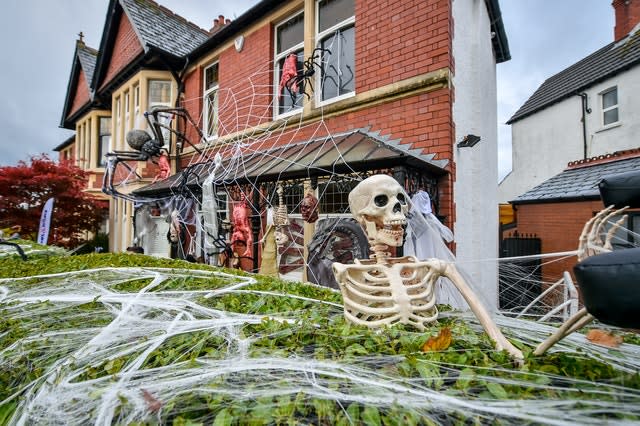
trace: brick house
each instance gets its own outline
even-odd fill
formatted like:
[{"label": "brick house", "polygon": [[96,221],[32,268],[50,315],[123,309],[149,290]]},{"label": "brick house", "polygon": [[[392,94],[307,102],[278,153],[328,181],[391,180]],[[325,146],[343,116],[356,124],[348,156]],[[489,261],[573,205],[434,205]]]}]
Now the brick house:
[{"label": "brick house", "polygon": [[[410,192],[420,187],[429,190],[437,214],[456,234],[454,247],[458,258],[497,257],[497,173],[496,64],[511,58],[497,0],[470,3],[441,0],[395,2],[348,0],[261,1],[232,22],[219,16],[210,31],[201,30],[150,0],[111,0],[91,87],[98,106],[104,105],[112,116],[110,151],[125,149],[126,132],[145,125],[138,118],[155,104],[182,107],[197,125],[177,120],[170,125],[189,143],[171,141],[171,178],[152,183],[155,166],[149,162],[138,167],[140,179],[123,190],[133,198],[162,200],[136,209],[130,200],[114,197],[111,201],[111,239],[113,251],[121,251],[134,242],[157,254],[169,254],[164,238],[171,202],[192,197],[195,217],[202,214],[203,183],[212,174],[214,154],[219,153],[226,174],[215,177],[214,189],[225,201],[219,206],[227,216],[239,200],[238,191],[248,194],[255,243],[263,237],[265,205],[259,200],[273,196],[276,185],[283,182],[292,219],[297,219],[299,202],[306,192],[315,191],[324,218],[345,216],[346,195],[358,177],[377,172],[392,173]],[[485,285],[489,299],[498,298],[495,286],[497,274],[495,266],[476,266],[470,271],[476,281]],[[283,89],[280,85],[287,58],[293,55],[297,77],[306,72],[308,78],[298,80],[305,90]],[[196,257],[205,256],[201,226],[189,231],[191,249]],[[137,234],[149,218],[154,218],[155,236]],[[313,236],[314,228],[301,224],[305,246]],[[260,247],[254,243],[251,269],[255,269]],[[230,166],[240,157],[243,161],[243,172]],[[259,139],[260,148],[253,151],[246,146]],[[277,161],[264,162],[265,152]],[[331,192],[331,202],[319,196]],[[151,94],[158,94],[157,103],[150,101]]]},{"label": "brick house", "polygon": [[[640,170],[640,148],[630,150],[618,151],[606,156],[601,156],[570,162],[565,170],[516,198],[512,203],[516,212],[518,233],[534,235],[540,238],[542,253],[561,253],[576,250],[581,232],[586,222],[605,207],[601,199],[598,185],[603,177]],[[620,230],[613,241],[613,247],[633,247],[640,243],[637,234],[640,229],[640,211],[634,209],[627,212],[628,216],[622,226],[627,230]],[[573,267],[577,260],[574,255],[542,265],[542,281],[552,282],[561,278],[564,271],[568,271],[573,275]],[[611,221],[615,222],[618,218],[614,217]]]},{"label": "brick house", "polygon": [[[84,43],[82,33],[76,43],[73,62],[67,89],[60,127],[75,129],[76,133],[53,149],[58,153],[59,161],[70,161],[88,173],[87,191],[95,197],[104,201],[105,217],[107,216],[109,197],[102,193],[102,180],[104,172],[104,164],[101,158],[108,148],[111,130],[110,112],[102,109],[94,96],[94,92],[91,85],[95,68],[98,52]],[[101,232],[106,232],[108,226],[106,222],[101,228]]]}]

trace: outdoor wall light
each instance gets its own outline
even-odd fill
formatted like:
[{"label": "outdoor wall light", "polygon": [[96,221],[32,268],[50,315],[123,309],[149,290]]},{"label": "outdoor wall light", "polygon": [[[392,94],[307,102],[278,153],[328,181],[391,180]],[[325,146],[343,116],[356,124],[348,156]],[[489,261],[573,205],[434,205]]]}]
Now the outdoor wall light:
[{"label": "outdoor wall light", "polygon": [[481,139],[480,137],[472,134],[469,134],[464,137],[462,141],[458,142],[457,146],[458,148],[467,147],[472,147],[476,145]]}]

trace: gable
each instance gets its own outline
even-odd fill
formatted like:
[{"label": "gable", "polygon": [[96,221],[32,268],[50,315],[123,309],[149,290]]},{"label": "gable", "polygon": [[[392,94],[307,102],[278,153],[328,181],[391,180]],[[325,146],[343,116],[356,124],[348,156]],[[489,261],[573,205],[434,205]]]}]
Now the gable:
[{"label": "gable", "polygon": [[90,102],[89,83],[83,70],[80,70],[76,79],[75,86],[76,88],[71,106],[67,115],[67,119],[75,113],[83,106],[89,102]]},{"label": "gable", "polygon": [[74,128],[73,117],[79,113],[84,108],[90,106],[93,101],[92,78],[98,54],[96,50],[85,45],[81,38],[76,43],[74,58],[68,83],[64,106],[62,112],[61,127],[72,129]]},{"label": "gable", "polygon": [[120,13],[120,17],[111,54],[109,58],[109,62],[104,80],[102,81],[101,88],[103,88],[121,71],[138,56],[143,53],[143,47],[139,40],[132,24],[124,13]]}]

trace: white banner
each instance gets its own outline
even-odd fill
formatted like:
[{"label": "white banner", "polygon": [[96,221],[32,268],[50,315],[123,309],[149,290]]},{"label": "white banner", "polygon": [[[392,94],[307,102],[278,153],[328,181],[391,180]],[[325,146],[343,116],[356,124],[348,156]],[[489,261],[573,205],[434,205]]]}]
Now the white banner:
[{"label": "white banner", "polygon": [[46,202],[42,211],[39,228],[37,240],[37,244],[47,245],[50,225],[54,202],[54,198],[50,198]]}]

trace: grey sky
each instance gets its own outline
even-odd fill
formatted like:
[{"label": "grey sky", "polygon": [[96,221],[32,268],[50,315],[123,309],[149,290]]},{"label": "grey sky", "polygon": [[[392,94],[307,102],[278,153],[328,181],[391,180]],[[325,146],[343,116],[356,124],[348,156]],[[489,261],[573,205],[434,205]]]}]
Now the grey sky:
[{"label": "grey sky", "polygon": [[[0,112],[0,165],[14,165],[20,160],[28,160],[31,155],[46,153],[56,158],[52,149],[73,133],[59,127],[77,36],[81,30],[85,35],[85,41],[90,47],[99,48],[109,0],[3,0],[3,12],[0,16],[0,50],[2,54]],[[510,127],[503,124],[544,80],[613,40],[614,15],[610,0],[499,0],[512,56],[510,61],[498,65],[498,90],[499,176],[503,177],[511,167],[510,140]],[[161,4],[203,28],[209,28],[214,18],[221,14],[233,19],[255,4],[257,0],[236,0],[229,2],[213,2],[209,0],[156,0]]]}]

